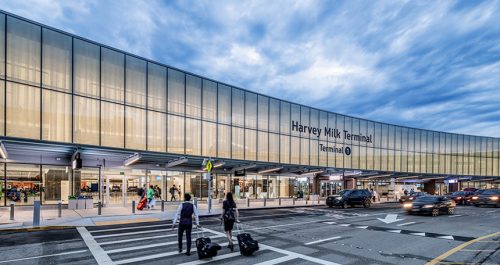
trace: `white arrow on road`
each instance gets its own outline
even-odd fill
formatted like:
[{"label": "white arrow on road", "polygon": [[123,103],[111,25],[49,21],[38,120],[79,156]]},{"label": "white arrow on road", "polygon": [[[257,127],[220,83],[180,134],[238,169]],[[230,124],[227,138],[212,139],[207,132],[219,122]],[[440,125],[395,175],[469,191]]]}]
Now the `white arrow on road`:
[{"label": "white arrow on road", "polygon": [[396,222],[404,220],[405,219],[397,219],[398,214],[387,214],[387,215],[384,219],[380,218],[376,218],[379,220],[387,224]]}]

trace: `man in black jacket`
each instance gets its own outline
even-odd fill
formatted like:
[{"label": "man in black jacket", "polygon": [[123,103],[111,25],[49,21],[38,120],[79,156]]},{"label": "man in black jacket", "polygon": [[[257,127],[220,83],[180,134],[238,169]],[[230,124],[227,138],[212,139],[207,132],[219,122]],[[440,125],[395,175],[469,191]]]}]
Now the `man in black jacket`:
[{"label": "man in black jacket", "polygon": [[198,228],[200,228],[198,211],[195,205],[190,202],[191,197],[187,192],[184,196],[185,201],[181,204],[179,206],[174,217],[172,229],[175,229],[176,223],[179,218],[178,239],[178,243],[179,253],[183,252],[182,251],[182,240],[184,232],[185,230],[186,234],[186,238],[187,247],[185,255],[190,256],[191,242],[191,237],[193,217],[194,214],[196,224]]}]

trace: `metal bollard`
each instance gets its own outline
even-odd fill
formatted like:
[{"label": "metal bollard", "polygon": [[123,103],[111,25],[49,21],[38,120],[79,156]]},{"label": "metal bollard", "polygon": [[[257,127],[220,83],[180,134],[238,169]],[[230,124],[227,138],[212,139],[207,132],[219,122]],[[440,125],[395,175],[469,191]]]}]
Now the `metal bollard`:
[{"label": "metal bollard", "polygon": [[279,198],[279,206],[281,206],[281,198]]},{"label": "metal bollard", "polygon": [[98,204],[98,215],[101,215],[102,213],[102,203],[99,199]]},{"label": "metal bollard", "polygon": [[41,202],[37,200],[35,202],[34,200],[34,205],[33,222],[33,226],[40,226],[40,214]]},{"label": "metal bollard", "polygon": [[132,213],[135,214],[136,205],[136,201],[134,199],[132,202]]},{"label": "metal bollard", "polygon": [[320,203],[320,196],[318,194],[318,206]]},{"label": "metal bollard", "polygon": [[305,204],[308,205],[309,197],[308,199],[307,197],[306,202]]},{"label": "metal bollard", "polygon": [[293,198],[293,205],[295,205],[295,198]]},{"label": "metal bollard", "polygon": [[161,200],[161,211],[164,212],[165,208],[165,200]]},{"label": "metal bollard", "polygon": [[250,206],[250,200],[247,196],[247,208],[251,207]]},{"label": "metal bollard", "polygon": [[62,203],[60,200],[58,203],[58,216],[59,218],[62,217]]},{"label": "metal bollard", "polygon": [[264,206],[265,208],[267,203],[265,202],[267,202],[267,198],[264,198]]},{"label": "metal bollard", "polygon": [[10,203],[10,220],[14,220],[14,209],[15,203],[16,202],[12,201]]}]

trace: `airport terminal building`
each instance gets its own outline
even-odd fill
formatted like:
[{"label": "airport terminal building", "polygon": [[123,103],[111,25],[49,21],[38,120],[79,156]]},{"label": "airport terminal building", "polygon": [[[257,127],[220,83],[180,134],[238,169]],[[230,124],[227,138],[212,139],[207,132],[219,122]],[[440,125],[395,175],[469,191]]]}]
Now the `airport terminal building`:
[{"label": "airport terminal building", "polygon": [[[212,198],[222,198],[224,192],[231,191],[239,198],[289,198],[299,193],[326,196],[347,188],[372,188],[384,195],[390,195],[405,189],[425,190],[431,193],[441,194],[469,187],[482,188],[498,187],[500,182],[500,139],[418,129],[382,123],[330,112],[255,93],[140,57],[0,11],[0,206],[9,205],[12,189],[22,190],[22,196],[15,204],[28,205],[38,198],[44,204],[67,202],[69,196],[90,195],[108,205],[127,203],[136,198],[136,188],[145,185],[156,185],[162,189],[162,197],[167,199],[169,189],[175,185],[180,194],[187,191],[202,200],[207,198],[209,180],[213,187]],[[212,179],[206,177],[202,163],[205,158],[213,161]]]}]

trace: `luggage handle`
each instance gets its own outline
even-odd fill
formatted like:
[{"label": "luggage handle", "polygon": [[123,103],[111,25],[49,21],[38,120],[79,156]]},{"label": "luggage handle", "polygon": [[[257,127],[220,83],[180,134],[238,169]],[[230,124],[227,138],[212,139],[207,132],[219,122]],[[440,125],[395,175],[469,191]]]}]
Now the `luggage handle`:
[{"label": "luggage handle", "polygon": [[197,233],[196,232],[197,236],[197,239],[200,238],[199,233],[200,235],[200,229],[201,230],[201,235],[202,233],[201,237],[206,237],[205,236],[204,234],[204,230],[202,227],[201,229],[198,227],[200,226],[196,225],[196,229]]},{"label": "luggage handle", "polygon": [[239,235],[244,232],[240,223],[238,222],[234,222],[236,223],[236,227],[238,235]]}]

